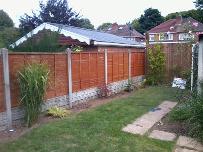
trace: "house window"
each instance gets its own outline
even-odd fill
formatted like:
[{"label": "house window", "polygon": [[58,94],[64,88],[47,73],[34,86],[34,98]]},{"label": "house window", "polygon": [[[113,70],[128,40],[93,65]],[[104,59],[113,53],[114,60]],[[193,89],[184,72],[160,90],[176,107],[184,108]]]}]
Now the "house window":
[{"label": "house window", "polygon": [[173,40],[173,34],[169,33],[160,33],[160,41],[162,41]]},{"label": "house window", "polygon": [[179,40],[186,41],[188,41],[194,38],[194,35],[192,34],[186,33],[182,33],[180,34],[179,35]]},{"label": "house window", "polygon": [[149,35],[149,41],[155,41],[155,35]]}]

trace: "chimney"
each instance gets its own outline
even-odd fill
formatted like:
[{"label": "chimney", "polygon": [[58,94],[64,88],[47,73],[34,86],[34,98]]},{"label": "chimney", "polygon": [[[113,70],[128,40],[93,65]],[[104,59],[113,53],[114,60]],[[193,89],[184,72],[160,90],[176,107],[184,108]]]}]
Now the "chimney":
[{"label": "chimney", "polygon": [[118,24],[117,23],[113,23],[112,26],[112,30],[118,30]]}]

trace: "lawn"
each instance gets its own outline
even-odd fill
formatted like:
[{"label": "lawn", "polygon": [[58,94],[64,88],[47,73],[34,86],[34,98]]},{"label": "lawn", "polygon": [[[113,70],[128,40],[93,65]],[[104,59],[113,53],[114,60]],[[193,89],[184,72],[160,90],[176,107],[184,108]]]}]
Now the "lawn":
[{"label": "lawn", "polygon": [[145,137],[129,134],[121,131],[122,128],[152,108],[158,105],[164,100],[175,100],[174,94],[176,94],[176,90],[171,88],[163,87],[149,87],[151,88],[142,89],[134,93],[134,94],[127,98],[115,100],[109,103],[87,111],[76,114],[72,114],[67,118],[53,122],[47,124],[33,130],[22,137],[12,142],[0,144],[0,152],[96,152],[94,151],[101,152],[171,152],[175,143],[173,142],[166,142],[157,140],[149,139]]}]

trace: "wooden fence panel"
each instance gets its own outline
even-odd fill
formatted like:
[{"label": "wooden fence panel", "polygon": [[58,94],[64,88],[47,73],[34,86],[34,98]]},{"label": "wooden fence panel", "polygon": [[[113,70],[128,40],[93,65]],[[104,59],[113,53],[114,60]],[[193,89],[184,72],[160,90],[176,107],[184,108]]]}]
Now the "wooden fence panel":
[{"label": "wooden fence panel", "polygon": [[119,72],[119,76],[118,74],[119,81],[122,80],[124,80],[124,53],[122,52],[120,53],[118,53],[118,59],[119,59],[118,61],[119,65],[118,63]]},{"label": "wooden fence panel", "polygon": [[87,89],[92,87],[96,87],[103,84],[104,82],[104,53],[86,52],[83,52],[79,53],[73,53],[72,56],[72,76],[73,88],[73,92],[74,92]]},{"label": "wooden fence panel", "polygon": [[66,54],[59,54],[55,55],[55,92],[56,96],[60,96],[67,95],[68,93],[68,75],[67,56]]},{"label": "wooden fence panel", "polygon": [[3,80],[4,82],[3,77],[3,63],[1,53],[0,55],[0,112],[5,111],[4,96],[4,87]]},{"label": "wooden fence panel", "polygon": [[132,52],[131,59],[131,72],[132,76],[137,76],[146,74],[145,73],[145,54],[142,52]]},{"label": "wooden fence panel", "polygon": [[89,53],[81,53],[81,58],[80,63],[81,67],[80,72],[81,76],[80,78],[81,86],[81,90],[85,90],[85,89],[89,88],[89,84],[90,80],[89,75],[90,71],[90,67],[89,62],[90,62]]},{"label": "wooden fence panel", "polygon": [[17,78],[18,76],[18,72],[25,64],[25,56],[23,55],[17,55],[9,54],[9,69],[10,81],[11,97],[11,103],[12,107],[18,106],[20,98],[19,100],[19,97],[20,95],[18,82]]},{"label": "wooden fence panel", "polygon": [[129,54],[128,53],[124,53],[124,57],[123,55],[124,61],[123,60],[124,64],[124,78],[122,79],[128,79],[129,77]]},{"label": "wooden fence panel", "polygon": [[95,85],[98,85],[98,80],[99,82],[98,77],[98,68],[97,70],[98,64],[98,53],[90,53],[89,56],[90,54],[89,65],[89,73],[90,71],[89,75],[89,79],[90,79],[89,83],[89,87],[95,87]]},{"label": "wooden fence panel", "polygon": [[41,55],[41,63],[46,64],[50,70],[49,78],[49,82],[45,97],[45,99],[54,98],[56,96],[55,87],[55,57],[54,53],[53,55],[48,55],[44,54],[46,55]]},{"label": "wooden fence panel", "polygon": [[65,53],[61,54],[20,54],[10,53],[9,56],[10,81],[11,91],[11,95],[12,107],[15,107],[19,105],[19,87],[17,79],[18,72],[21,68],[27,64],[38,63],[42,63],[47,64],[47,65],[50,70],[50,74],[48,88],[44,99],[48,99],[53,98],[57,96],[67,95],[68,93],[68,77],[67,56]]},{"label": "wooden fence panel", "polygon": [[80,78],[80,54],[72,54],[72,80],[73,88],[73,92],[79,91],[81,87],[80,86],[80,80],[79,82]]},{"label": "wooden fence panel", "polygon": [[[11,95],[12,107],[15,107],[19,105],[19,89],[18,85],[17,76],[18,72],[24,65],[34,63],[42,63],[46,64],[50,70],[49,84],[46,92],[45,99],[53,98],[59,96],[68,95],[68,58],[66,53],[54,53],[56,54],[48,53],[9,53],[9,60]],[[89,88],[96,87],[104,85],[105,81],[105,52],[82,52],[80,53],[72,53],[72,82],[73,92],[84,90]],[[108,83],[124,80],[128,79],[129,75],[129,52],[118,51],[116,48],[114,51],[109,51],[107,55],[108,77]],[[132,52],[132,61],[131,65],[132,69],[132,76],[144,75],[144,52],[137,52]],[[3,97],[3,81],[2,64],[0,61],[0,111],[2,111],[4,106]]]},{"label": "wooden fence panel", "polygon": [[98,66],[97,64],[98,68],[97,66],[98,72],[98,86],[100,86],[104,84],[105,82],[105,75],[104,77],[105,73],[105,66],[104,68],[105,60],[104,62],[105,54],[103,53],[98,53]]},{"label": "wooden fence panel", "polygon": [[177,73],[177,69],[178,69],[182,71],[189,71],[191,69],[192,55],[192,46],[191,46],[187,44],[166,44],[162,46],[166,57],[166,71],[167,79],[170,80],[172,79],[174,75],[172,74],[176,71]]}]

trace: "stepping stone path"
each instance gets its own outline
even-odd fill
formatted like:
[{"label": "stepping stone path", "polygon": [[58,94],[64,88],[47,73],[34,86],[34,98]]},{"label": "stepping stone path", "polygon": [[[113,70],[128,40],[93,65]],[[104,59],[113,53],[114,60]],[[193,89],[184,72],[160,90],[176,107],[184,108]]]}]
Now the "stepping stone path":
[{"label": "stepping stone path", "polygon": [[203,152],[203,145],[192,138],[187,137],[183,136],[180,136],[177,141],[176,146],[177,144],[177,147],[175,151],[176,152]]},{"label": "stepping stone path", "polygon": [[141,117],[139,118],[131,124],[128,125],[122,129],[124,132],[128,132],[129,133],[143,135],[148,132],[150,128],[154,126],[154,124],[155,124],[159,121],[177,105],[177,102],[165,101],[163,103],[158,106],[158,107],[151,111],[145,114]]},{"label": "stepping stone path", "polygon": [[198,152],[198,151],[186,149],[184,148],[178,148],[174,150],[176,151],[174,152]]},{"label": "stepping stone path", "polygon": [[176,134],[163,131],[155,130],[153,130],[150,134],[149,136],[150,138],[162,140],[167,141],[174,141],[176,138]]},{"label": "stepping stone path", "polygon": [[[159,121],[177,105],[177,102],[165,101],[163,103],[158,106],[158,107],[153,109],[149,112],[145,114],[139,118],[131,124],[129,124],[125,127],[122,130],[129,133],[143,135],[145,134]],[[203,152],[203,145],[195,140],[191,138],[183,136],[179,136],[178,140],[177,141],[175,149],[173,152]],[[176,138],[176,134],[163,131],[155,130],[154,130],[150,133],[149,134],[149,138],[150,138],[167,141],[174,141]]]}]

